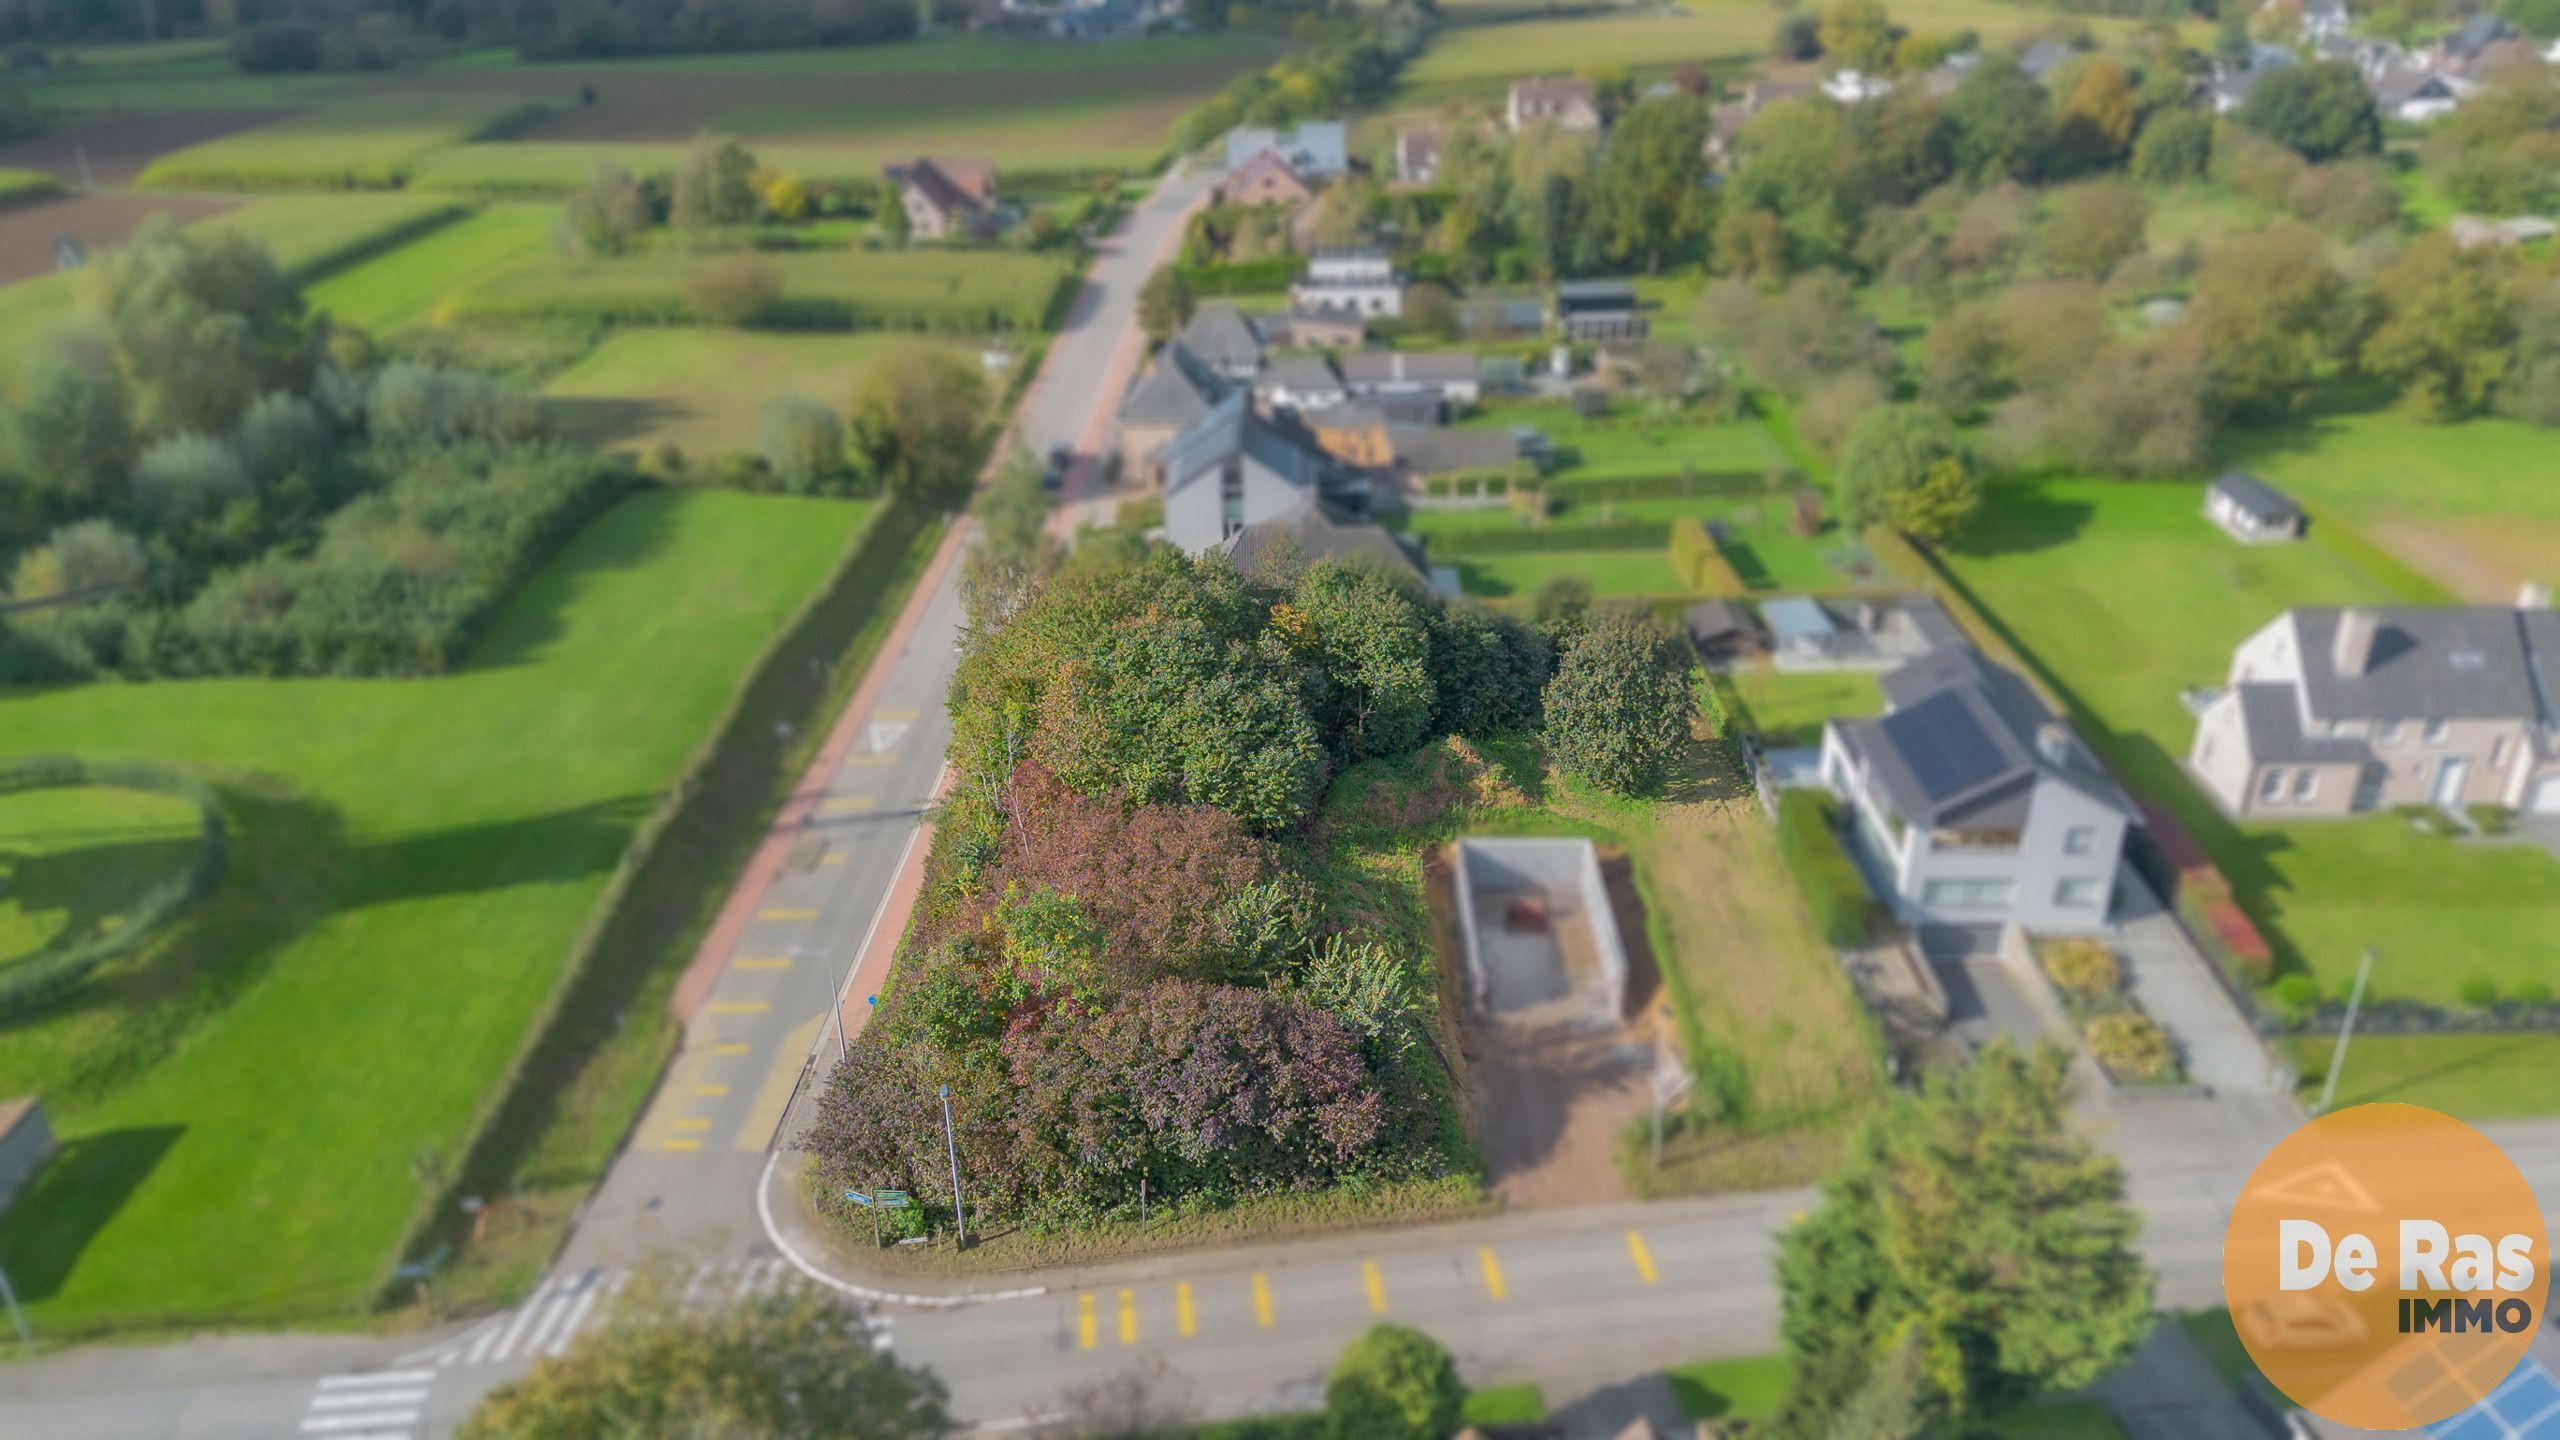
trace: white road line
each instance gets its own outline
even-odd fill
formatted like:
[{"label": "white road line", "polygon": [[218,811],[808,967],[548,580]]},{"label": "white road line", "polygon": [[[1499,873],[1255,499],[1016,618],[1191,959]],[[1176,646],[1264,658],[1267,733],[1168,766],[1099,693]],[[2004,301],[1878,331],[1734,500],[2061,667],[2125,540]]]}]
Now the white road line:
[{"label": "white road line", "polygon": [[332,1435],[331,1440],[416,1440],[415,1431],[405,1429],[370,1431],[351,1434]]},{"label": "white road line", "polygon": [[478,1365],[485,1360],[489,1351],[506,1328],[507,1317],[499,1317],[484,1328],[463,1357],[463,1364]]},{"label": "white road line", "polygon": [[300,1423],[299,1430],[307,1434],[322,1434],[360,1430],[377,1430],[384,1426],[405,1426],[417,1423],[421,1412],[413,1408],[401,1410],[389,1410],[347,1415],[306,1418]]},{"label": "white road line", "polygon": [[681,1295],[679,1304],[689,1305],[697,1303],[704,1287],[719,1268],[715,1263],[704,1262],[698,1265]]},{"label": "white road line", "polygon": [[580,1292],[559,1332],[546,1349],[539,1352],[556,1357],[565,1353],[589,1315],[601,1294],[606,1290],[608,1282],[600,1278]]},{"label": "white road line", "polygon": [[427,1398],[429,1391],[423,1387],[388,1390],[344,1391],[316,1395],[310,1402],[309,1408],[315,1411],[357,1409],[369,1406],[394,1406],[420,1404]]},{"label": "white road line", "polygon": [[545,1286],[539,1288],[519,1309],[489,1358],[494,1363],[503,1362],[512,1356],[521,1333],[532,1320],[551,1287]]},{"label": "white road line", "polygon": [[384,1372],[344,1374],[323,1378],[317,1384],[317,1390],[332,1391],[391,1385],[414,1385],[432,1381],[436,1377],[433,1370],[416,1369]]},{"label": "white road line", "polygon": [[546,1348],[559,1324],[576,1304],[576,1295],[565,1291],[556,1295],[544,1309],[541,1318],[525,1338],[522,1352],[528,1356],[539,1355]]}]

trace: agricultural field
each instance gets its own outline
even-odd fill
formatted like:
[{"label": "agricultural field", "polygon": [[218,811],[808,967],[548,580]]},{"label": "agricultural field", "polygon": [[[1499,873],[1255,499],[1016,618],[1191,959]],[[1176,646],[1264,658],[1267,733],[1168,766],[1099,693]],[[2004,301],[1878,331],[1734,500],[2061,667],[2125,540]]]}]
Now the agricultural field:
[{"label": "agricultural field", "polygon": [[126,194],[66,196],[0,209],[0,287],[0,297],[24,283],[58,274],[57,244],[64,237],[70,237],[92,254],[125,241],[151,214],[168,213],[182,223],[205,220],[236,210],[238,200],[213,196],[142,196]]},{"label": "agricultural field", "polygon": [[[1017,252],[918,250],[859,252],[803,251],[756,256],[780,286],[774,312],[805,328],[890,327],[961,333],[1044,328],[1073,272],[1066,258]],[[670,249],[614,259],[582,259],[556,253],[533,254],[458,289],[438,308],[439,319],[479,321],[574,320],[602,323],[685,324],[705,319],[689,291],[689,280],[710,260]]]},{"label": "agricultural field", "polygon": [[778,334],[709,328],[632,329],[613,334],[544,387],[556,423],[565,434],[599,447],[646,455],[672,444],[691,457],[756,449],[763,406],[774,395],[793,393],[816,399],[842,412],[880,355],[913,341],[907,337]]},{"label": "agricultural field", "polygon": [[559,96],[489,94],[382,93],[335,101],[288,119],[165,154],[143,169],[136,183],[159,188],[336,190],[397,187],[419,158],[441,147],[480,140],[521,127]]},{"label": "agricultural field", "polygon": [[733,693],[747,659],[810,592],[867,518],[862,504],[664,490],[631,499],[589,526],[503,605],[463,668],[435,679],[110,682],[5,692],[13,747],[157,760],[198,770],[223,787],[234,836],[224,885],[158,945],[102,971],[68,1003],[16,1027],[0,1062],[0,1091],[46,1095],[63,1151],[14,1209],[0,1256],[39,1329],[60,1338],[106,1329],[319,1319],[357,1311],[374,1295],[424,1200],[456,1161],[560,977],[564,957],[630,839]]},{"label": "agricultural field", "polygon": [[61,182],[56,177],[41,171],[0,166],[0,209],[21,206],[51,197],[62,190]]},{"label": "agricultural field", "polygon": [[[312,308],[329,312],[336,320],[384,336],[429,319],[436,304],[452,289],[511,261],[550,249],[560,224],[560,208],[555,205],[496,203],[389,251],[336,271],[305,288]],[[355,196],[333,201],[343,206]]]},{"label": "agricultural field", "polygon": [[2179,698],[2180,687],[2220,684],[2236,642],[2290,605],[2431,600],[2340,527],[2315,526],[2302,544],[2242,547],[2200,517],[2200,488],[2191,484],[2057,480],[1996,485],[1968,537],[1943,557],[1955,578],[2055,685],[2121,779],[2140,794],[2168,805],[2212,853],[2247,908],[2265,924],[2283,967],[2313,975],[2324,994],[2343,996],[2367,944],[2410,961],[2378,973],[2377,993],[2451,1004],[2465,982],[2481,977],[2507,991],[2560,965],[2560,939],[2547,922],[2560,900],[2560,864],[2537,846],[2476,847],[2418,833],[2394,817],[2292,825],[2232,824],[2187,779],[2182,766],[2195,725]]},{"label": "agricultural field", "polygon": [[[564,196],[587,182],[600,161],[611,161],[636,176],[671,174],[689,145],[684,142],[638,142],[519,139],[452,146],[424,156],[409,171],[410,188],[478,195],[536,198]],[[879,158],[853,150],[824,146],[771,144],[752,141],[758,163],[808,182],[858,186],[866,193],[879,182]]]}]

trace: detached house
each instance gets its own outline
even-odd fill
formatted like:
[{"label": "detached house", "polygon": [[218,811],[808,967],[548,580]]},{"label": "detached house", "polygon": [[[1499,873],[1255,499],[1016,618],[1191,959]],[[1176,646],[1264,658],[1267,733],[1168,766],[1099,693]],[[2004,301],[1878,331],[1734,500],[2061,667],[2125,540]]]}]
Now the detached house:
[{"label": "detached house", "polygon": [[1602,126],[1595,85],[1588,80],[1572,77],[1531,77],[1514,81],[1508,92],[1505,118],[1508,128],[1516,133],[1529,124],[1545,119],[1570,132],[1594,133]]},{"label": "detached house", "polygon": [[1288,161],[1274,150],[1258,150],[1242,164],[1229,172],[1221,186],[1226,203],[1249,207],[1282,206],[1294,207],[1303,204],[1313,196],[1313,187]]},{"label": "detached house", "polygon": [[1289,130],[1243,127],[1230,131],[1226,139],[1226,170],[1233,173],[1260,151],[1271,151],[1307,182],[1322,183],[1343,175],[1349,168],[1346,125],[1342,121],[1307,122]]},{"label": "detached house", "polygon": [[919,158],[910,163],[885,167],[884,175],[895,188],[913,238],[929,241],[958,237],[983,238],[998,229],[996,173],[992,164]]},{"label": "detached house", "polygon": [[1905,923],[1959,925],[2018,923],[2039,931],[2096,930],[2108,923],[2125,835],[2138,816],[2134,805],[2072,733],[2016,674],[1990,663],[1968,644],[1934,650],[1883,676],[1888,709],[1876,719],[1833,719],[1825,727],[1819,775],[1850,817],[1850,845],[1881,896]]},{"label": "detached house", "polygon": [[1176,339],[1219,375],[1233,381],[1250,382],[1263,365],[1266,345],[1257,327],[1237,307],[1227,304],[1206,304],[1197,308]]},{"label": "detached house", "polygon": [[1290,288],[1293,308],[1327,311],[1346,311],[1360,316],[1401,318],[1406,283],[1385,251],[1366,247],[1316,249],[1300,279]]},{"label": "detached house", "polygon": [[2202,708],[2188,766],[2224,809],[2238,817],[2331,818],[2411,803],[2454,809],[2494,803],[2529,813],[2560,816],[2560,613],[2548,608],[2548,594],[2531,588],[2516,607],[2296,608],[2270,622],[2236,649],[2227,686]]},{"label": "detached house", "polygon": [[1433,352],[1382,351],[1344,355],[1338,367],[1344,387],[1352,397],[1427,396],[1447,406],[1473,404],[1481,397],[1482,385],[1477,357],[1466,351]]},{"label": "detached house", "polygon": [[1161,480],[1160,453],[1170,441],[1203,421],[1236,387],[1180,339],[1175,339],[1160,349],[1152,366],[1133,382],[1117,407],[1118,449],[1133,477],[1146,484]]},{"label": "detached house", "polygon": [[1415,127],[1399,130],[1395,147],[1397,175],[1400,181],[1410,185],[1427,186],[1436,182],[1440,159],[1444,146],[1444,133],[1436,127]]}]

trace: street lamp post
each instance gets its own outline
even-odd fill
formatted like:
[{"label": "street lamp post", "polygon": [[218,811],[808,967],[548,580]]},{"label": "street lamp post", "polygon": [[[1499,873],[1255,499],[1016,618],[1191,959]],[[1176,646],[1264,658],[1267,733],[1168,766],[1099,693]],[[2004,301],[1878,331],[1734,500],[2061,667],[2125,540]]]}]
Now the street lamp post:
[{"label": "street lamp post", "polygon": [[955,1214],[958,1230],[958,1243],[964,1248],[966,1243],[966,1214],[956,1153],[956,1143],[949,1104],[950,1088],[947,1083],[940,1086],[939,1092],[953,1187]]},{"label": "street lamp post", "polygon": [[29,1325],[24,1316],[4,1269],[0,1269],[0,1301],[4,1301],[26,1353],[30,1358],[36,1354],[36,1348]]}]

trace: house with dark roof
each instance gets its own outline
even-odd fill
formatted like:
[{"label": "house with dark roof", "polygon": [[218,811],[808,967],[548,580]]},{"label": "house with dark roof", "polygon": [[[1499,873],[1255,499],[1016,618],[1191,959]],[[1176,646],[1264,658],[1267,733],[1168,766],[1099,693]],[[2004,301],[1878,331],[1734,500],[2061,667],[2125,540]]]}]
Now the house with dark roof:
[{"label": "house with dark roof", "polygon": [[991,163],[940,160],[923,156],[911,162],[884,167],[884,175],[896,188],[913,238],[930,241],[956,237],[986,237],[998,228],[996,172]]},{"label": "house with dark roof", "polygon": [[2560,815],[2560,620],[2543,588],[2529,585],[2516,606],[2300,607],[2278,616],[2236,648],[2226,687],[2202,704],[2188,768],[2226,811],[2243,818],[2332,818],[2415,803],[2457,811],[2490,803],[2533,814]]},{"label": "house with dark roof", "polygon": [[1349,396],[1341,376],[1331,361],[1319,354],[1298,354],[1275,357],[1253,381],[1255,401],[1268,411],[1315,412],[1342,404]]},{"label": "house with dark roof", "polygon": [[1203,419],[1160,449],[1167,540],[1194,554],[1221,547],[1248,527],[1289,516],[1314,499],[1329,501],[1347,517],[1365,516],[1371,495],[1369,476],[1330,457],[1293,419],[1257,413],[1241,390],[1222,398]]},{"label": "house with dark roof", "polygon": [[1118,450],[1131,475],[1143,484],[1160,482],[1159,454],[1169,441],[1202,422],[1237,387],[1178,338],[1161,347],[1152,365],[1132,382],[1117,408]]},{"label": "house with dark roof", "polygon": [[1256,152],[1242,164],[1229,171],[1220,186],[1225,204],[1250,207],[1302,205],[1314,195],[1314,187],[1277,151],[1265,149]]},{"label": "house with dark roof", "polygon": [[1632,284],[1618,280],[1593,279],[1558,282],[1553,290],[1552,323],[1559,337],[1572,343],[1645,338],[1650,328]]},{"label": "house with dark roof", "polygon": [[2217,526],[2246,544],[2298,540],[2304,532],[2305,516],[2300,506],[2276,488],[2248,473],[2232,471],[2218,477],[2208,485],[2203,513]]},{"label": "house with dark roof", "polygon": [[1321,496],[1311,496],[1283,514],[1247,524],[1224,543],[1223,549],[1241,572],[1255,576],[1284,575],[1299,565],[1330,559],[1371,566],[1430,588],[1435,584],[1422,558],[1409,541]]},{"label": "house with dark roof", "polygon": [[1205,304],[1196,308],[1176,339],[1218,374],[1232,381],[1250,382],[1263,366],[1266,343],[1258,327],[1231,304]]},{"label": "house with dark roof", "polygon": [[1848,843],[1879,895],[1904,923],[1977,926],[2017,922],[2039,932],[2098,930],[2109,923],[2125,837],[2139,812],[2094,756],[2022,678],[1960,642],[1934,650],[1882,676],[1887,708],[1876,719],[1833,719],[1825,726],[1819,775],[1849,817]]},{"label": "house with dark roof", "polygon": [[1349,169],[1346,123],[1339,121],[1310,121],[1287,130],[1240,126],[1226,135],[1225,169],[1232,173],[1259,151],[1269,150],[1288,163],[1291,169],[1311,183],[1321,183],[1339,177]]},{"label": "house with dark roof", "polygon": [[1371,351],[1344,355],[1338,366],[1345,389],[1354,397],[1401,395],[1429,395],[1450,406],[1472,404],[1480,398],[1482,387],[1477,357],[1469,351],[1420,352],[1398,351]]},{"label": "house with dark roof", "polygon": [[1275,348],[1347,349],[1367,342],[1367,324],[1358,312],[1343,308],[1294,306],[1289,310],[1264,317],[1258,324],[1266,344]]}]

